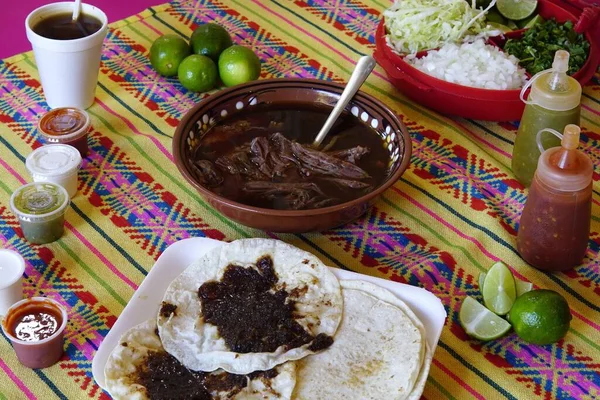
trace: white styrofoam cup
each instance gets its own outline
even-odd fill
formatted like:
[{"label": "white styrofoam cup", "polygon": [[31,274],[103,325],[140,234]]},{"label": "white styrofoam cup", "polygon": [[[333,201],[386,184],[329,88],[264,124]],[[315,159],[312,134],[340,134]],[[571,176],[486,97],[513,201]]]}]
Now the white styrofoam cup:
[{"label": "white styrofoam cup", "polygon": [[6,249],[0,249],[0,315],[5,315],[8,309],[17,302],[23,299],[22,275],[23,275],[25,268],[25,261],[21,255],[14,251]]},{"label": "white styrofoam cup", "polygon": [[107,32],[107,15],[97,7],[87,4],[81,4],[82,12],[98,19],[102,24],[100,30],[89,36],[77,39],[67,40],[59,40],[51,39],[38,35],[32,29],[38,22],[50,16],[63,13],[72,13],[74,2],[57,2],[40,7],[31,12],[26,19],[25,23],[27,36],[32,45],[37,66],[46,100],[50,108],[65,107],[77,107],[85,109],[93,104],[98,77],[103,42]]}]

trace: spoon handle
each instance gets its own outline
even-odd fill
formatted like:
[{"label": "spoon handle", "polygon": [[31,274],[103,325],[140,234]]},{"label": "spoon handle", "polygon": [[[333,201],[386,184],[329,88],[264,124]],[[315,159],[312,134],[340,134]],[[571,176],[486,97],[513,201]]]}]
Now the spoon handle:
[{"label": "spoon handle", "polygon": [[75,0],[73,4],[74,8],[73,9],[72,19],[73,21],[77,21],[79,17],[81,10],[81,0]]},{"label": "spoon handle", "polygon": [[368,77],[375,66],[376,62],[372,56],[362,56],[357,63],[355,68],[348,82],[337,103],[323,126],[313,142],[313,147],[319,147],[333,125],[346,106]]}]

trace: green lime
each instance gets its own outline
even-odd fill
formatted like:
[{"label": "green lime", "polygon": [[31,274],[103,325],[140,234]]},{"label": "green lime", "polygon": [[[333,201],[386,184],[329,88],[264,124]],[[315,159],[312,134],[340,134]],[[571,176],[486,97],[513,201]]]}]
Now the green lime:
[{"label": "green lime", "polygon": [[493,22],[489,22],[487,25],[494,29],[496,29],[504,33],[513,32],[511,31],[515,30],[505,25],[500,24]]},{"label": "green lime", "polygon": [[222,52],[219,58],[218,63],[219,74],[223,83],[229,87],[257,79],[260,75],[261,68],[261,64],[259,59],[251,49],[238,45],[233,45]]},{"label": "green lime", "polygon": [[491,311],[499,315],[504,315],[509,312],[516,298],[516,289],[515,280],[509,268],[503,262],[497,262],[489,269],[485,277],[483,287],[481,291],[483,296],[485,306]]},{"label": "green lime", "polygon": [[504,335],[511,329],[511,325],[505,320],[487,309],[473,298],[469,296],[466,297],[461,305],[459,313],[459,321],[467,334],[480,340],[492,340],[500,337]]},{"label": "green lime", "polygon": [[510,20],[521,20],[526,18],[532,15],[535,11],[537,7],[537,0],[497,0],[496,7],[499,12],[506,18]]},{"label": "green lime", "polygon": [[181,37],[173,34],[164,35],[156,39],[153,43],[150,50],[150,62],[154,69],[160,74],[164,76],[173,76],[177,75],[179,66],[183,59],[184,59],[191,54],[188,43]]},{"label": "green lime", "polygon": [[484,281],[487,274],[485,273],[480,273],[478,279],[478,283],[479,289],[482,294],[483,291]]},{"label": "green lime", "polygon": [[496,22],[488,22],[488,26],[489,26],[494,29],[496,29],[503,33],[506,33],[511,32],[515,29],[512,29],[505,25],[494,23]]},{"label": "green lime", "polygon": [[512,20],[507,20],[506,26],[512,30],[518,30],[519,28],[517,24]]},{"label": "green lime", "polygon": [[197,92],[205,92],[213,88],[216,84],[218,76],[215,63],[208,57],[202,55],[194,54],[184,59],[179,66],[178,73],[179,80],[186,89]]},{"label": "green lime", "polygon": [[[533,289],[533,284],[529,282],[522,281],[517,279],[515,279],[516,290],[516,294],[517,298],[523,294]],[[483,291],[484,281],[487,274],[485,273],[480,273],[478,279],[478,283],[480,291],[481,292]]]},{"label": "green lime", "polygon": [[561,295],[554,291],[550,290],[533,290],[524,294],[517,299],[514,304],[508,315],[509,320],[513,326],[517,335],[525,341],[534,344],[543,345],[553,343],[561,339],[567,332],[572,318],[567,301]]},{"label": "green lime", "polygon": [[486,15],[487,22],[491,22],[502,25],[506,25],[507,21],[497,10],[493,9],[489,11],[488,11]]},{"label": "green lime", "polygon": [[197,27],[192,34],[190,41],[193,53],[207,56],[211,58],[215,63],[218,62],[219,57],[222,52],[233,44],[230,35],[222,26],[211,23],[207,23]]},{"label": "green lime", "polygon": [[535,15],[522,21],[520,21],[516,24],[522,29],[527,29],[531,28],[536,25],[545,22],[544,18],[538,14]]}]

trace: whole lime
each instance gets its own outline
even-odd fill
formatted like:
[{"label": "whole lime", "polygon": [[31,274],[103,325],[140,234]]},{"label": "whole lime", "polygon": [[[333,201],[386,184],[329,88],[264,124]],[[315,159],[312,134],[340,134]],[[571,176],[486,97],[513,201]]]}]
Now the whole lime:
[{"label": "whole lime", "polygon": [[256,79],[260,76],[261,66],[260,60],[252,50],[246,47],[238,45],[233,45],[222,52],[218,60],[219,74],[222,81],[228,87],[251,81]]},{"label": "whole lime", "polygon": [[572,318],[567,301],[561,295],[554,291],[542,289],[543,290],[535,290],[525,293],[517,298],[508,315],[508,319],[517,335],[525,341],[531,343],[541,345],[550,344],[556,342],[566,335]]},{"label": "whole lime", "polygon": [[190,48],[187,42],[182,37],[172,34],[168,34],[157,38],[153,43],[150,50],[150,62],[154,69],[160,74],[167,77],[177,75],[179,66],[183,59],[184,59],[191,54]]},{"label": "whole lime", "polygon": [[211,23],[207,23],[197,27],[192,34],[190,41],[193,53],[208,56],[215,62],[217,62],[220,55],[226,48],[230,47],[233,43],[229,34],[222,26]]},{"label": "whole lime", "polygon": [[214,62],[209,57],[197,54],[193,54],[184,59],[179,66],[178,73],[179,80],[186,89],[197,92],[205,92],[213,88],[216,84],[218,76],[217,68]]}]

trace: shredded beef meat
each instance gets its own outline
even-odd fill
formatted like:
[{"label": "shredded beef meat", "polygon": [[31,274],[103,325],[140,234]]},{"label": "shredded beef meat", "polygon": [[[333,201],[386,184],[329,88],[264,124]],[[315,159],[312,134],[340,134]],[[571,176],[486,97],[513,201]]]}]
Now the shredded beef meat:
[{"label": "shredded beef meat", "polygon": [[363,156],[369,153],[369,148],[360,145],[347,149],[328,152],[326,153],[333,157],[344,160],[353,164],[360,160]]},{"label": "shredded beef meat", "polygon": [[278,146],[282,158],[286,159],[296,164],[306,176],[315,174],[347,179],[364,179],[369,177],[365,170],[351,163],[335,157],[324,152],[312,149],[307,146],[289,140],[280,133],[274,133],[270,139]]},{"label": "shredded beef meat", "polygon": [[204,186],[211,187],[216,187],[220,185],[224,180],[222,174],[217,170],[212,162],[207,160],[198,160],[191,164],[194,171],[197,177]]},{"label": "shredded beef meat", "polygon": [[326,207],[340,202],[335,194],[337,190],[366,192],[372,188],[372,180],[369,174],[356,164],[362,157],[369,153],[369,148],[359,145],[348,149],[327,152],[317,150],[311,147],[288,139],[282,134],[278,132],[267,136],[258,136],[215,159],[214,164],[207,160],[196,161],[193,165],[200,181],[208,187],[218,187],[224,180],[224,176],[237,177],[241,192],[250,198],[270,201],[274,208],[298,210]]}]

